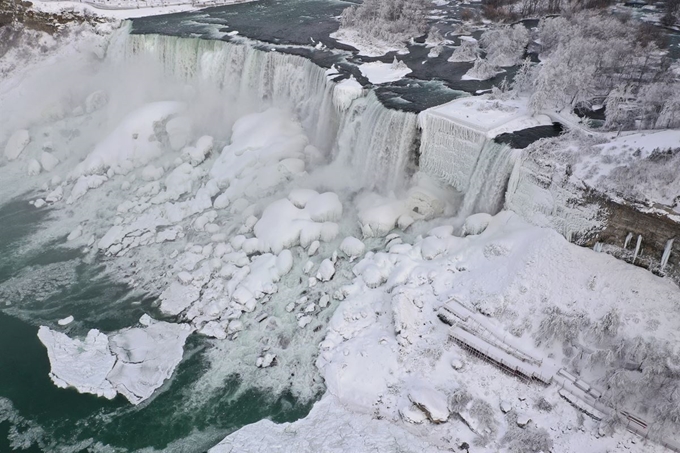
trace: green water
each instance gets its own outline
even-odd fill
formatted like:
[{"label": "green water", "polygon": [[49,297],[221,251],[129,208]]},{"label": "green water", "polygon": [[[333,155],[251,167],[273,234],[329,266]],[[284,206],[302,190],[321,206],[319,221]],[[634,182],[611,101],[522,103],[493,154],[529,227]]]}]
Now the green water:
[{"label": "green water", "polygon": [[[245,383],[235,374],[220,376],[207,390],[203,384],[198,391],[196,383],[210,365],[205,353],[213,346],[211,340],[195,335],[190,336],[185,347],[184,357],[174,374],[149,400],[135,407],[121,397],[110,400],[55,387],[49,377],[50,366],[46,350],[37,337],[38,325],[54,326],[57,319],[73,314],[77,321],[61,330],[71,336],[85,335],[88,329],[97,328],[106,332],[133,325],[144,312],[155,314],[151,304],[155,299],[113,281],[105,274],[103,265],[83,263],[80,252],[61,248],[55,240],[33,247],[31,243],[49,218],[49,212],[36,210],[24,200],[0,206],[0,403],[0,452],[92,451],[101,446],[113,447],[114,451],[135,451],[149,447],[161,451],[203,452],[240,427],[267,418],[277,422],[293,421],[306,415],[311,408],[311,403],[302,404],[286,392],[276,395],[257,389],[256,383]],[[11,401],[10,421],[3,412],[3,399]]]}]

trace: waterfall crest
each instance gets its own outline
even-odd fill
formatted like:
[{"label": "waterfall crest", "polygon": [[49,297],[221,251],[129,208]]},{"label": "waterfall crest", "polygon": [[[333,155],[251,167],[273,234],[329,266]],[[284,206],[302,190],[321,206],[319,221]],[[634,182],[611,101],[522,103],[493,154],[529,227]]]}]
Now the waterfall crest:
[{"label": "waterfall crest", "polygon": [[329,79],[325,70],[303,57],[259,49],[247,43],[241,43],[151,34],[129,34],[129,28],[122,31],[109,49],[109,58],[125,61],[150,57],[159,63],[170,76],[189,82],[208,82],[219,88],[225,100],[245,114],[273,107],[283,107],[294,113],[303,126],[312,144],[318,148],[330,159],[334,159],[347,165],[357,177],[356,185],[386,193],[398,189],[406,181],[405,172],[418,136],[416,114],[386,108],[373,93],[364,93],[347,103],[347,96],[335,92],[339,85]]}]

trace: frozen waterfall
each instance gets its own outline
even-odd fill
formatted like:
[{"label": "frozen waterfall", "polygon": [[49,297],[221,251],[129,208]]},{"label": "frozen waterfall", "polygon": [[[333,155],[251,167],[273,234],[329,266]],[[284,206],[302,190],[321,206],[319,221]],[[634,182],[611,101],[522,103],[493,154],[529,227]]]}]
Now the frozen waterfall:
[{"label": "frozen waterfall", "polygon": [[217,88],[230,108],[237,109],[239,115],[263,110],[272,106],[286,108],[295,114],[303,126],[312,144],[323,152],[327,158],[348,165],[357,177],[356,185],[387,193],[398,189],[406,179],[407,166],[414,153],[417,134],[416,114],[385,108],[374,94],[360,91],[350,98],[328,77],[325,70],[303,57],[259,49],[249,44],[151,34],[130,34],[127,28],[116,39],[109,50],[109,58],[126,60],[150,58],[157,61],[170,76],[189,82],[208,83]]},{"label": "frozen waterfall", "polygon": [[419,122],[422,132],[420,151],[420,170],[457,190],[465,196],[458,213],[463,216],[481,212],[495,214],[503,208],[507,186],[515,163],[521,151],[512,149],[508,145],[495,143],[482,129],[469,124],[462,124],[433,112],[424,111],[419,117]]},{"label": "frozen waterfall", "polygon": [[129,29],[123,29],[111,45],[108,57],[122,61],[138,59],[141,63],[150,59],[160,64],[164,72],[178,80],[213,86],[224,99],[226,108],[233,109],[236,117],[273,106],[285,108],[293,112],[302,124],[311,143],[323,153],[328,161],[350,169],[357,186],[385,193],[393,192],[404,186],[415,167],[417,156],[420,171],[465,195],[460,211],[464,216],[477,212],[497,213],[503,207],[508,180],[518,153],[507,146],[494,143],[483,129],[471,123],[462,124],[444,116],[427,111],[417,114],[385,108],[373,92],[357,89],[348,95],[346,86],[334,82],[325,70],[305,58],[276,51],[261,50],[250,43],[232,42],[151,34],[130,34]]}]

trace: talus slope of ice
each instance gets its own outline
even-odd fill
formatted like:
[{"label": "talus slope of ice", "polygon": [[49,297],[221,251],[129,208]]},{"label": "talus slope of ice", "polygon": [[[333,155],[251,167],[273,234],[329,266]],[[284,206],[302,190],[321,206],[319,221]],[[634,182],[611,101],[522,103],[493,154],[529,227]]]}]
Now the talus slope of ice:
[{"label": "talus slope of ice", "polygon": [[[497,412],[492,419],[480,418],[485,411],[495,412],[501,401],[523,393],[537,399],[548,398],[555,409],[549,415],[527,408],[536,424],[543,427],[561,427],[568,420],[576,420],[579,412],[559,400],[554,388],[545,390],[495,375],[493,380],[483,379],[475,370],[489,368],[469,359],[461,349],[448,342],[447,326],[436,318],[436,309],[453,296],[474,310],[489,316],[501,332],[506,328],[531,348],[538,342],[545,354],[557,354],[566,366],[576,366],[584,378],[592,382],[602,382],[618,370],[615,364],[602,370],[600,365],[588,365],[571,352],[567,356],[552,344],[570,338],[561,332],[544,332],[545,327],[556,307],[572,316],[586,316],[593,327],[612,310],[619,311],[623,324],[616,335],[619,339],[643,336],[653,341],[678,343],[671,326],[677,315],[672,302],[678,290],[670,283],[609,257],[569,244],[555,232],[531,227],[507,211],[494,217],[480,234],[463,238],[450,235],[452,230],[439,228],[413,243],[393,243],[386,252],[370,253],[354,267],[356,282],[341,289],[346,298],[334,314],[317,363],[322,371],[329,392],[350,408],[375,412],[385,419],[414,421],[412,403],[434,421],[440,421],[443,413],[436,403],[461,416],[472,431],[449,419],[450,426],[432,425],[437,435],[472,443],[471,437],[480,436],[490,449],[509,444],[502,436],[512,422]],[[439,395],[439,401],[425,402],[416,395],[423,394],[424,387],[427,395]],[[556,444],[571,448],[569,436],[552,439]],[[602,446],[619,442],[621,433],[613,438],[602,438]],[[591,341],[590,345],[606,350],[618,340],[598,344]],[[645,292],[642,304],[632,296],[632,289]],[[642,401],[631,395],[626,404],[636,408]],[[652,322],[659,327],[652,333],[639,325]],[[458,371],[452,364],[463,359],[465,371]],[[455,406],[457,395],[464,396],[462,406]],[[595,290],[589,289],[588,280],[594,278]],[[582,342],[590,337],[584,332]],[[656,309],[664,313],[657,317]]]},{"label": "talus slope of ice", "polygon": [[[514,336],[513,341],[535,354],[553,355],[566,369],[599,386],[621,371],[617,363],[604,364],[596,358],[604,351],[637,336],[653,341],[679,343],[672,326],[679,320],[674,301],[679,291],[671,283],[608,256],[572,245],[554,231],[531,226],[509,211],[492,216],[478,214],[466,220],[466,237],[455,236],[453,225],[444,224],[412,239],[401,233],[388,236],[386,245],[368,254],[353,266],[354,282],[340,286],[337,297],[344,299],[333,314],[317,360],[328,392],[303,421],[278,426],[264,420],[229,436],[212,451],[258,451],[263,448],[308,452],[335,448],[356,451],[389,451],[406,445],[419,451],[449,451],[467,444],[482,452],[577,451],[600,449],[662,452],[664,448],[641,440],[621,427],[613,429],[585,416],[558,394],[559,387],[525,383],[474,357],[449,340],[448,326],[437,318],[437,309],[454,297],[473,312],[482,315],[498,337]],[[621,325],[612,333],[597,340],[597,325],[617,310]],[[556,311],[585,322],[573,332],[547,327],[556,325]],[[630,391],[624,404],[631,410],[639,410],[645,403]],[[359,420],[376,435],[370,436],[351,420]],[[329,426],[327,436],[314,436],[320,426]],[[640,372],[628,370],[630,379],[645,379]],[[653,333],[644,326],[655,325]]]},{"label": "talus slope of ice", "polygon": [[112,399],[119,393],[126,397],[132,404],[137,404],[149,398],[170,376],[182,358],[185,340],[192,331],[188,325],[155,321],[145,315],[142,319],[144,326],[128,328],[107,335],[95,329],[90,330],[85,340],[73,339],[62,333],[54,331],[44,325],[40,327],[38,336],[42,343],[46,346],[51,367],[50,377],[56,385],[63,388],[72,387],[83,393],[90,393]]}]

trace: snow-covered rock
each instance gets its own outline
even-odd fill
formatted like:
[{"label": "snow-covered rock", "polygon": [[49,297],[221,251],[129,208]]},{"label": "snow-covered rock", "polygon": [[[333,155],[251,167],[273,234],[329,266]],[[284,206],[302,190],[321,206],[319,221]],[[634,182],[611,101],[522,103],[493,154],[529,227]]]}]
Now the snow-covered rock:
[{"label": "snow-covered rock", "polygon": [[30,136],[28,131],[24,129],[14,132],[10,137],[5,146],[4,153],[6,159],[11,161],[17,159],[21,154],[24,150],[30,141]]},{"label": "snow-covered rock", "polygon": [[40,156],[40,163],[44,171],[49,172],[53,170],[59,163],[59,160],[52,154],[48,152],[43,151]]},{"label": "snow-covered rock", "polygon": [[344,239],[340,245],[340,250],[352,260],[364,254],[365,248],[365,244],[360,240],[354,237],[350,236]]}]

